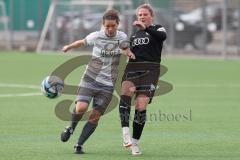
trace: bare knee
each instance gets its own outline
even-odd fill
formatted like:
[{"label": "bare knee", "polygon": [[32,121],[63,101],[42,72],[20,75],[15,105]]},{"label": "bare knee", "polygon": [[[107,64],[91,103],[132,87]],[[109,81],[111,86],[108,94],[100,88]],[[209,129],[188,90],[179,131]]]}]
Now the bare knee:
[{"label": "bare knee", "polygon": [[76,107],[76,113],[85,113],[87,111],[88,107],[88,103],[84,102],[77,102]]},{"label": "bare knee", "polygon": [[144,95],[139,95],[136,100],[137,100],[136,107],[136,108],[138,111],[142,111],[146,110],[147,106],[149,102],[149,97],[148,97]]}]

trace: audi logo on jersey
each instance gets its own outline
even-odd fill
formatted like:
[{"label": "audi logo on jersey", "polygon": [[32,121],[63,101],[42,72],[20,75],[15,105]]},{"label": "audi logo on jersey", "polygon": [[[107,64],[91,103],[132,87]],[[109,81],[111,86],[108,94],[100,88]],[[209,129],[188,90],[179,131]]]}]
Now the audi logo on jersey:
[{"label": "audi logo on jersey", "polygon": [[135,38],[132,43],[133,48],[135,46],[147,44],[149,43],[149,38],[147,37],[143,38]]}]

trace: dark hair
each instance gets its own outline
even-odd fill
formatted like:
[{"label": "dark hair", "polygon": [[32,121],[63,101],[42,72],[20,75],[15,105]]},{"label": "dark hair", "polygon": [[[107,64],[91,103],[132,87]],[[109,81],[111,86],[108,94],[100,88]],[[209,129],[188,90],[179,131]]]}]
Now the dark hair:
[{"label": "dark hair", "polygon": [[103,19],[103,24],[105,20],[116,20],[117,24],[119,24],[119,20],[120,21],[118,13],[120,13],[116,10],[112,9],[111,10],[107,10],[104,14],[103,17],[102,21]]},{"label": "dark hair", "polygon": [[143,4],[139,6],[136,10],[136,15],[138,15],[138,11],[143,8],[148,10],[153,18],[154,16],[154,12],[152,6],[149,4]]}]

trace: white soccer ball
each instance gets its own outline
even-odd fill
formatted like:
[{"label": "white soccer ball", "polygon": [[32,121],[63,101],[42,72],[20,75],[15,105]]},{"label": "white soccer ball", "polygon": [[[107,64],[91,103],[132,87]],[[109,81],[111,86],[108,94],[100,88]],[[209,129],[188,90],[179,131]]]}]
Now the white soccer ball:
[{"label": "white soccer ball", "polygon": [[45,96],[51,99],[56,98],[60,96],[63,90],[64,86],[64,82],[59,77],[55,76],[48,76],[42,81],[41,86],[41,90]]}]

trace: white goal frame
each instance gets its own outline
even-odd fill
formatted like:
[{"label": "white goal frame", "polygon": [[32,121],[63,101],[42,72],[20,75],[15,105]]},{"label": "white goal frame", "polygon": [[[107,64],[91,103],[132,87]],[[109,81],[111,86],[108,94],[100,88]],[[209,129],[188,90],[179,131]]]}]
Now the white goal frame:
[{"label": "white goal frame", "polygon": [[0,0],[0,7],[2,11],[1,15],[2,15],[0,18],[3,24],[4,28],[3,30],[5,31],[3,32],[5,36],[4,35],[5,39],[4,41],[5,43],[6,49],[10,50],[12,49],[11,40],[11,36],[8,23],[9,22],[9,18],[7,17],[6,8],[5,4],[3,0]]},{"label": "white goal frame", "polygon": [[[43,48],[44,42],[47,35],[47,33],[51,24],[53,20],[57,5],[61,5],[66,6],[70,5],[71,6],[77,5],[82,6],[98,6],[96,5],[103,6],[107,6],[106,10],[107,9],[112,8],[113,5],[124,5],[130,7],[127,9],[132,9],[132,1],[130,0],[123,0],[119,1],[109,0],[76,0],[66,1],[56,0],[52,0],[52,1],[50,5],[45,23],[41,33],[39,41],[37,45],[36,51],[37,53],[41,53]],[[53,41],[55,40],[56,42],[56,39],[53,39]],[[130,25],[129,27],[131,27]],[[123,10],[124,12],[124,9]]]}]

